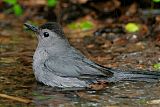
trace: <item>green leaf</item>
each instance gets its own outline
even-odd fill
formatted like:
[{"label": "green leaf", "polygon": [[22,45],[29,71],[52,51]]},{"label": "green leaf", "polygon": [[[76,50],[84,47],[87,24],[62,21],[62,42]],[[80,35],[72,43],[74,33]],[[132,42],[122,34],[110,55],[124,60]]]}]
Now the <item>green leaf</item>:
[{"label": "green leaf", "polygon": [[57,4],[57,0],[47,0],[47,3],[49,7],[53,7]]},{"label": "green leaf", "polygon": [[160,2],[160,0],[151,0],[156,3]]},{"label": "green leaf", "polygon": [[153,67],[155,70],[160,70],[160,63],[156,63],[158,64],[154,64]]},{"label": "green leaf", "polygon": [[5,2],[9,4],[15,5],[17,2],[17,0],[2,0]]},{"label": "green leaf", "polygon": [[82,30],[89,30],[93,28],[93,23],[90,21],[85,21],[81,23],[80,26]]},{"label": "green leaf", "polygon": [[18,4],[15,4],[13,7],[14,14],[18,16],[22,15],[23,11],[22,7]]},{"label": "green leaf", "polygon": [[131,33],[139,31],[139,25],[135,23],[129,23],[125,25],[125,29],[126,31]]},{"label": "green leaf", "polygon": [[80,26],[78,23],[74,23],[74,22],[70,24],[67,26],[71,29],[75,30],[81,27]]},{"label": "green leaf", "polygon": [[74,23],[76,22],[74,22],[68,25],[69,28],[74,30],[78,29],[85,30],[89,30],[93,28],[94,26],[94,24],[90,21],[82,21],[80,22]]}]

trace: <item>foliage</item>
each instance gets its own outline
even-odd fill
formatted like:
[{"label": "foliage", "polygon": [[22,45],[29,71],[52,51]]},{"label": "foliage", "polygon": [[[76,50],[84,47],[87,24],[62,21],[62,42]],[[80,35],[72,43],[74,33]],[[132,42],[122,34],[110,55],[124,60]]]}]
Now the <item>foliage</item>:
[{"label": "foliage", "polygon": [[47,3],[48,7],[53,7],[57,4],[57,0],[47,0]]},{"label": "foliage", "polygon": [[12,8],[8,10],[11,10],[12,13],[13,11],[15,15],[19,16],[23,14],[23,10],[21,6],[18,4],[17,0],[2,0],[5,2],[14,6],[10,7]]},{"label": "foliage", "polygon": [[160,0],[152,0],[153,2],[158,3],[160,2]]},{"label": "foliage", "polygon": [[80,22],[76,22],[78,23],[74,22],[68,25],[69,28],[74,30],[78,29],[85,30],[89,30],[93,28],[94,26],[94,24],[90,21],[84,21]]},{"label": "foliage", "polygon": [[[23,14],[23,11],[22,7],[18,2],[18,0],[2,0],[6,3],[12,5],[12,7],[6,11],[11,12],[12,12],[17,16],[19,16]],[[58,0],[47,0],[47,6],[50,7],[54,7],[57,3]]]},{"label": "foliage", "polygon": [[23,13],[22,7],[18,4],[15,4],[13,7],[14,14],[18,16],[22,15]]},{"label": "foliage", "polygon": [[125,29],[126,31],[131,33],[139,31],[139,25],[135,23],[129,23],[125,25]]},{"label": "foliage", "polygon": [[156,70],[160,70],[160,63],[157,63],[153,65],[153,68]]},{"label": "foliage", "polygon": [[13,5],[17,4],[17,0],[2,0],[5,2],[9,4]]}]

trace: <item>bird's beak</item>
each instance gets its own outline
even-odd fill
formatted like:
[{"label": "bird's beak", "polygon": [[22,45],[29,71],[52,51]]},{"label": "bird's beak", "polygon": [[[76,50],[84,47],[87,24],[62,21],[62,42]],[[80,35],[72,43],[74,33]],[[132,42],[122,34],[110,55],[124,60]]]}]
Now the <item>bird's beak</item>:
[{"label": "bird's beak", "polygon": [[35,26],[28,23],[24,23],[25,26],[29,29],[37,33],[39,32],[39,31],[38,27]]}]

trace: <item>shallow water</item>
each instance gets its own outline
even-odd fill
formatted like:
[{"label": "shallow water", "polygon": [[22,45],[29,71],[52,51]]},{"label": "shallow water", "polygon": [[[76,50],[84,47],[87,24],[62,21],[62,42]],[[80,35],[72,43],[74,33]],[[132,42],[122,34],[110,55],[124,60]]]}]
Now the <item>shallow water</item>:
[{"label": "shallow water", "polygon": [[[13,106],[35,106],[39,107],[42,106],[46,106],[53,107],[51,106],[66,107],[103,107],[110,106],[108,107],[135,106],[144,106],[148,107],[155,106],[160,106],[160,102],[158,102],[160,98],[160,83],[154,83],[132,82],[126,82],[113,84],[108,86],[105,90],[97,91],[82,89],[69,89],[65,89],[61,90],[46,86],[37,83],[34,77],[32,70],[32,59],[33,53],[36,47],[37,42],[35,37],[30,36],[25,32],[21,31],[21,33],[16,33],[12,32],[8,35],[1,35],[0,38],[1,43],[0,46],[0,83],[1,81],[0,88],[0,93],[1,93],[22,98],[25,98],[33,100],[33,103],[27,104],[0,97],[0,106],[12,105]],[[122,61],[127,60],[122,56],[118,56],[114,59],[120,64],[117,66],[123,66],[127,67],[130,60],[128,60],[127,64],[122,63]],[[136,56],[133,54],[129,54],[126,59],[130,58],[133,62],[134,57],[140,58],[139,52]],[[158,51],[155,51],[154,54],[149,56],[156,56],[152,58],[154,59],[157,55]],[[142,58],[142,62],[144,62],[147,60],[145,58]],[[112,62],[114,63],[111,59],[107,64]],[[92,50],[94,54],[95,50]],[[146,61],[146,67],[148,63]],[[104,63],[103,61],[99,63]],[[155,100],[155,102],[151,101]],[[98,51],[101,52],[101,50]],[[148,55],[146,51],[147,56]],[[143,55],[145,54],[140,54]]]},{"label": "shallow water", "polygon": [[[69,106],[73,106],[80,107],[78,106],[86,107],[95,106],[93,107],[101,106],[99,107],[112,106],[142,106],[142,105],[151,107],[151,104],[146,104],[150,101],[154,99],[159,99],[159,93],[160,89],[159,84],[155,84],[137,83],[133,83],[123,82],[125,83],[120,83],[110,86],[104,90],[102,91],[95,91],[91,90],[85,91],[87,90],[81,91],[71,91],[67,90],[63,91],[56,91],[52,88],[53,89],[45,87],[45,88],[41,86],[41,89],[40,87],[34,92],[38,93],[34,96],[34,100],[36,104],[37,105],[46,105]],[[39,98],[39,96],[45,96],[44,100],[43,98]]]}]

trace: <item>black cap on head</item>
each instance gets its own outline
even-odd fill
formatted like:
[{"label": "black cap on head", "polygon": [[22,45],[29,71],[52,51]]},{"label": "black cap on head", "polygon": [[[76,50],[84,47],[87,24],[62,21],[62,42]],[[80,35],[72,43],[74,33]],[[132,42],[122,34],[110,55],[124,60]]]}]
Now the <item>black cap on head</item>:
[{"label": "black cap on head", "polygon": [[39,27],[41,29],[48,29],[56,33],[57,34],[59,34],[57,35],[61,37],[64,38],[64,34],[63,30],[59,24],[55,22],[48,22],[44,24]]}]

